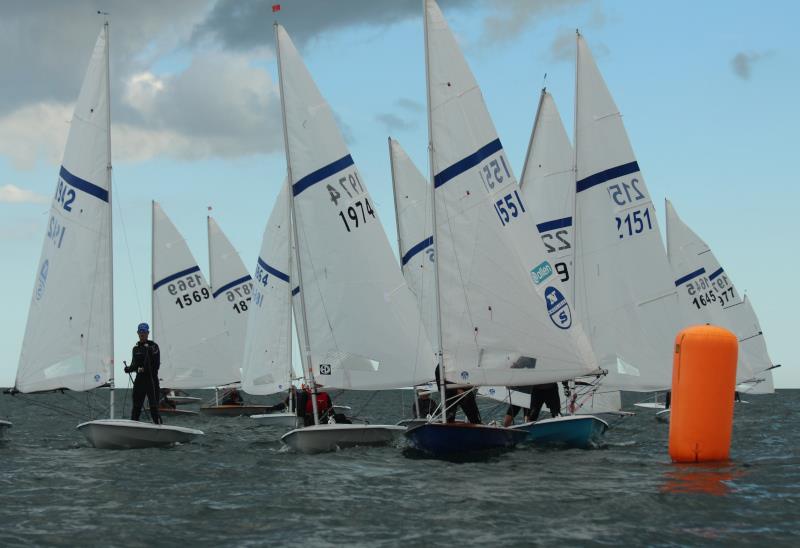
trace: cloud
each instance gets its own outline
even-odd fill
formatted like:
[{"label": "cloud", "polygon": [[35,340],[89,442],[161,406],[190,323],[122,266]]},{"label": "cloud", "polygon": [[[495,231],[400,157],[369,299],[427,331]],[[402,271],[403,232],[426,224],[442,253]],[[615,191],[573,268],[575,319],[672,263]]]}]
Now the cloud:
[{"label": "cloud", "polygon": [[735,75],[744,80],[749,80],[751,76],[753,65],[762,60],[770,56],[772,52],[739,52],[731,59],[731,65]]},{"label": "cloud", "polygon": [[25,106],[0,118],[0,149],[3,155],[10,159],[15,169],[32,169],[40,158],[53,165],[60,163],[74,105],[51,102],[43,102],[36,104]]},{"label": "cloud", "polygon": [[46,203],[50,200],[48,197],[29,190],[20,188],[12,184],[6,184],[0,188],[0,203],[27,204],[39,204]]},{"label": "cloud", "polygon": [[[586,4],[589,0],[493,0],[495,14],[487,16],[484,22],[482,41],[494,43],[510,41],[523,32],[533,27],[537,21],[580,5]],[[594,13],[592,21],[602,19],[602,13]]]},{"label": "cloud", "polygon": [[386,128],[387,132],[392,133],[400,131],[405,131],[417,128],[419,124],[415,121],[406,119],[391,113],[381,113],[376,116],[376,120]]},{"label": "cloud", "polygon": [[[574,63],[576,56],[576,38],[575,29],[564,29],[558,32],[558,33],[549,46],[548,55],[549,59],[554,62],[565,62]],[[610,52],[609,48],[601,42],[596,42],[590,45],[592,53],[595,59],[607,56]]]},{"label": "cloud", "polygon": [[419,113],[423,113],[426,108],[424,104],[415,100],[408,98],[400,98],[395,101],[396,106],[401,108],[410,112]]}]

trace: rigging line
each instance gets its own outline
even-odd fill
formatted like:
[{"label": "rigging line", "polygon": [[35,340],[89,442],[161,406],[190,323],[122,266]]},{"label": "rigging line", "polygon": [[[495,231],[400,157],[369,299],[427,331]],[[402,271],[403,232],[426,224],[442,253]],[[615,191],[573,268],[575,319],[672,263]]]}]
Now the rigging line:
[{"label": "rigging line", "polygon": [[29,397],[25,394],[19,393],[14,397],[20,397],[25,403],[65,414],[74,416],[79,418],[83,418],[83,416],[77,412],[64,406],[38,401],[38,399],[34,397]]},{"label": "rigging line", "polygon": [[119,186],[112,181],[112,185],[114,194],[114,203],[117,204],[117,217],[119,218],[122,229],[131,275],[140,319],[144,317],[138,287],[136,280],[135,272],[130,249],[127,232],[121,205],[119,205],[120,199],[119,190]]}]

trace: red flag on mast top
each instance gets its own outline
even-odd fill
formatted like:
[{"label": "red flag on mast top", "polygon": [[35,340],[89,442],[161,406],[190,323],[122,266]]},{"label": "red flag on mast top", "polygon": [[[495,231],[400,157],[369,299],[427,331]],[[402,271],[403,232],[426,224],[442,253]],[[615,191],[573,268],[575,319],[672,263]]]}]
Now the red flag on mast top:
[{"label": "red flag on mast top", "polygon": [[280,11],[281,8],[280,4],[276,4],[272,5],[272,13]]}]

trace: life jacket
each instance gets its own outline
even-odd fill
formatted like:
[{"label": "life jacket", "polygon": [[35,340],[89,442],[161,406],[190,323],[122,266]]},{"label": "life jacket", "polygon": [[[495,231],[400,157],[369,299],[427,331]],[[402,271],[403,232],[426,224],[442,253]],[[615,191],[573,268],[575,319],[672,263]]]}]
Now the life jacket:
[{"label": "life jacket", "polygon": [[[327,410],[332,407],[330,396],[327,392],[319,392],[316,397],[317,401],[317,409],[320,414],[324,413]],[[313,402],[311,397],[308,397],[306,401],[305,412],[310,415],[313,414]]]}]

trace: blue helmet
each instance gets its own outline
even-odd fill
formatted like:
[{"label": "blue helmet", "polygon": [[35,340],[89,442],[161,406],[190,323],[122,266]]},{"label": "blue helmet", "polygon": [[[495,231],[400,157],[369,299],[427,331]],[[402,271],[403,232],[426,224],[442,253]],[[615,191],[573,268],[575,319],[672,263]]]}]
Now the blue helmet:
[{"label": "blue helmet", "polygon": [[143,322],[138,325],[137,329],[137,333],[149,333],[150,329],[148,324]]}]

